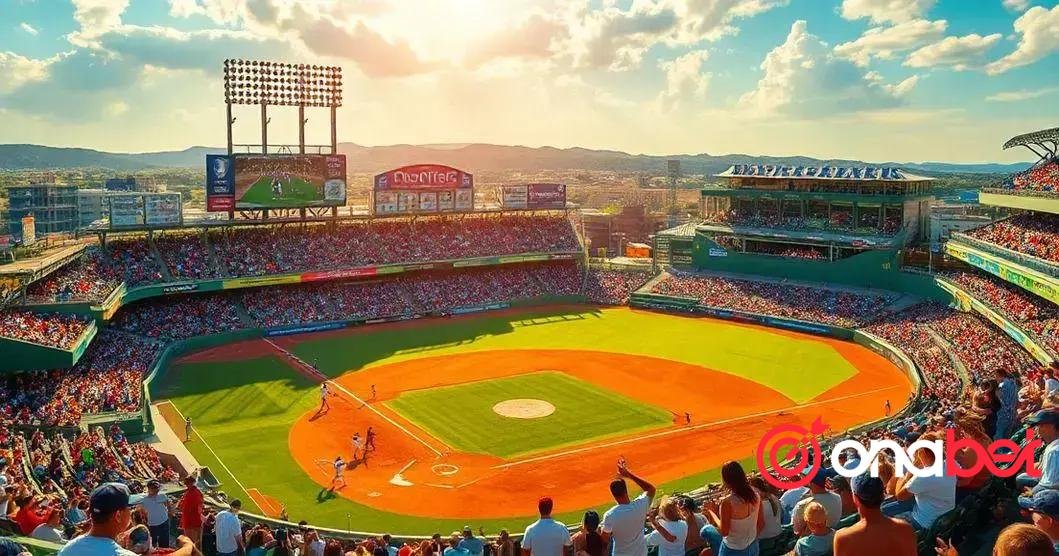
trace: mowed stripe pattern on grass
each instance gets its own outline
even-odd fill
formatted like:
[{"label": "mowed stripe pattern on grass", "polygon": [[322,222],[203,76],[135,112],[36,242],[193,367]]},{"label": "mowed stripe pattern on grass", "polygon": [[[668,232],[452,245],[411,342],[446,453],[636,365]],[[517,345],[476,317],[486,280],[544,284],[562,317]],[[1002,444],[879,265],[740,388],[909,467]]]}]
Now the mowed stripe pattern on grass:
[{"label": "mowed stripe pattern on grass", "polygon": [[245,204],[252,204],[267,207],[300,206],[310,202],[322,200],[320,192],[314,184],[299,178],[294,178],[290,181],[282,180],[283,195],[278,197],[272,193],[272,180],[268,177],[262,177],[250,186],[238,202]]},{"label": "mowed stripe pattern on grass", "polygon": [[409,328],[355,329],[313,339],[290,338],[277,340],[305,361],[317,361],[321,371],[331,377],[373,366],[393,363],[422,357],[501,349],[584,349],[668,359],[726,372],[752,380],[782,393],[798,403],[806,402],[856,374],[856,368],[828,344],[765,329],[741,326],[723,321],[618,309],[584,309],[568,310],[539,309],[520,314],[453,319],[440,326],[436,322],[410,323]]},{"label": "mowed stripe pattern on grass", "polygon": [[[543,371],[519,376],[406,392],[384,404],[451,447],[460,451],[489,454],[508,459],[582,443],[666,426],[672,424],[672,415],[665,410],[628,398],[557,371]],[[492,409],[496,403],[519,398],[539,399],[555,405],[555,412],[545,417],[523,419],[501,416]]]}]

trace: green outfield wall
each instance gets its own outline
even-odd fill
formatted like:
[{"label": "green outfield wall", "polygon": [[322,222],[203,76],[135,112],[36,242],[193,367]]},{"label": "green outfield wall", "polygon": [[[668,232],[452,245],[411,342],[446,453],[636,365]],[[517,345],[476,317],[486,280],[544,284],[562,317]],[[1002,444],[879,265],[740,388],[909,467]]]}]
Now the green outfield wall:
[{"label": "green outfield wall", "polygon": [[11,372],[31,370],[41,370],[71,367],[78,362],[98,332],[97,324],[93,320],[70,349],[61,349],[12,338],[0,337],[0,355],[0,372]]}]

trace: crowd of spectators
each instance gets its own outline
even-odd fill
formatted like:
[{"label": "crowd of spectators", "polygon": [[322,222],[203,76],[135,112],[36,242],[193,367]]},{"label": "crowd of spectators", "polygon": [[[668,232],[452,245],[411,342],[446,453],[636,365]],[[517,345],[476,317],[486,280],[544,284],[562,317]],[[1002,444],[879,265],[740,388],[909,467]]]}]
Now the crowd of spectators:
[{"label": "crowd of spectators", "polygon": [[0,376],[0,421],[47,426],[76,426],[83,415],[112,411],[134,412],[141,409],[141,393],[143,377],[160,351],[156,343],[118,332],[102,331],[95,339],[75,366],[71,368],[16,373]]},{"label": "crowd of spectators", "polygon": [[966,232],[968,236],[1024,254],[1039,258],[1054,263],[1059,263],[1059,215],[1040,213],[1023,213],[1004,220],[998,221],[984,227]]},{"label": "crowd of spectators", "polygon": [[368,319],[404,315],[414,310],[402,284],[395,280],[381,280],[366,282],[332,282],[247,290],[241,298],[253,320],[261,326],[270,327],[316,322],[356,319]]},{"label": "crowd of spectators", "polygon": [[452,259],[539,252],[567,252],[579,250],[579,242],[567,218],[550,216],[504,216],[496,217],[419,219],[415,220],[381,220],[369,222],[269,227],[237,228],[211,233],[210,240],[232,276],[248,276],[301,271],[332,270],[380,264]]},{"label": "crowd of spectators", "polygon": [[84,334],[90,323],[90,319],[73,314],[51,313],[40,313],[22,310],[10,309],[0,311],[0,337],[4,337],[51,347],[68,350],[73,348],[80,337]]},{"label": "crowd of spectators", "polygon": [[943,274],[946,278],[952,281],[1021,327],[1041,343],[1043,347],[1054,355],[1059,355],[1059,307],[1008,282],[984,273],[954,271]]},{"label": "crowd of spectators", "polygon": [[825,260],[829,258],[828,247],[817,247],[802,245],[795,245],[783,243],[774,243],[758,241],[747,241],[746,246],[747,252],[751,253],[764,254],[785,257],[815,260]]},{"label": "crowd of spectators", "polygon": [[209,294],[184,295],[154,298],[123,307],[115,316],[111,325],[120,330],[153,338],[178,340],[194,336],[232,331],[246,327],[241,318],[231,295],[226,293],[211,293]]},{"label": "crowd of spectators", "polygon": [[871,294],[799,285],[783,282],[756,281],[712,275],[707,275],[673,271],[654,284],[652,293],[698,299],[701,305],[711,307],[827,324],[844,327],[858,327],[879,318],[896,297],[890,294]]},{"label": "crowd of spectators", "polygon": [[590,268],[587,273],[583,295],[591,302],[604,305],[623,305],[628,303],[631,294],[642,286],[656,274],[649,270],[606,270],[594,268]]},{"label": "crowd of spectators", "polygon": [[544,296],[562,296],[579,293],[581,285],[581,274],[577,265],[572,261],[482,267],[460,270],[431,272],[417,275],[402,277],[401,281],[412,295],[418,309],[422,312],[445,311],[463,307],[470,307]]},{"label": "crowd of spectators", "polygon": [[901,214],[887,213],[880,222],[876,212],[869,216],[862,215],[860,222],[855,222],[851,210],[834,210],[830,214],[824,213],[817,215],[798,216],[780,214],[778,210],[772,211],[753,211],[733,208],[725,211],[716,211],[706,215],[705,220],[708,222],[739,227],[773,228],[804,232],[830,232],[866,234],[885,236],[892,236],[900,231],[902,220]]},{"label": "crowd of spectators", "polygon": [[190,232],[188,233],[171,233],[159,235],[153,238],[157,250],[167,267],[172,277],[176,280],[205,279],[216,278],[220,276],[220,272],[210,259],[204,236],[198,233]]},{"label": "crowd of spectators", "polygon": [[96,257],[86,255],[41,279],[31,284],[27,289],[27,300],[34,303],[67,302],[99,302],[105,300],[122,281],[101,268],[101,261]]},{"label": "crowd of spectators", "polygon": [[1015,174],[1001,184],[1000,188],[1023,192],[1041,192],[1055,194],[1059,194],[1059,160],[1053,159],[1045,163],[1038,165],[1028,170]]}]

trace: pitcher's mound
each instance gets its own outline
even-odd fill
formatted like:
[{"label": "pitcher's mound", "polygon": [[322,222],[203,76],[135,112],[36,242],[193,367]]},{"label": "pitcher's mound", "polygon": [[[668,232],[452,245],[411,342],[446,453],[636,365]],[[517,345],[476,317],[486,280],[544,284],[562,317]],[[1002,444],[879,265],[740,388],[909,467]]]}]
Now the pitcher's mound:
[{"label": "pitcher's mound", "polygon": [[501,416],[522,419],[529,419],[545,417],[554,413],[555,409],[554,405],[546,401],[537,399],[510,399],[498,403],[493,406],[493,411]]}]

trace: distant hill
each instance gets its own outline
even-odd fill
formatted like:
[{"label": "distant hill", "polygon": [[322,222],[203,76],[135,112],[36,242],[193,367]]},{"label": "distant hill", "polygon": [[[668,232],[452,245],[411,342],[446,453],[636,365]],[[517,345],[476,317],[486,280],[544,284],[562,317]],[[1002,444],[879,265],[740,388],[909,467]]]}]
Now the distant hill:
[{"label": "distant hill", "polygon": [[[781,165],[828,165],[845,166],[866,164],[896,166],[930,175],[950,173],[1011,173],[1028,167],[1029,163],[1003,164],[953,164],[937,162],[909,163],[868,163],[854,160],[832,159],[824,160],[800,156],[782,157],[743,154],[713,155],[704,153],[660,156],[636,155],[618,151],[577,148],[532,147],[483,144],[397,145],[368,147],[343,142],[338,149],[348,157],[348,169],[355,172],[377,172],[412,163],[440,163],[472,171],[608,170],[622,172],[641,172],[657,175],[665,174],[667,160],[680,159],[683,174],[716,174],[735,164],[754,162]],[[64,169],[93,167],[121,171],[131,171],[163,167],[202,167],[206,153],[221,153],[224,149],[198,146],[179,151],[140,153],[111,153],[88,149],[52,147],[20,144],[0,145],[0,170]]]}]

